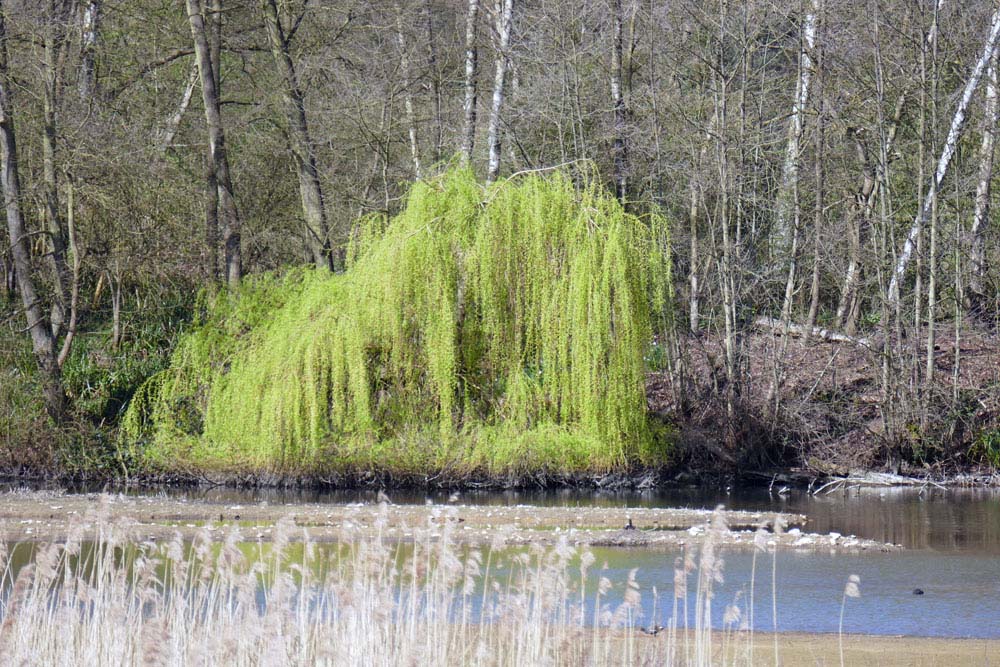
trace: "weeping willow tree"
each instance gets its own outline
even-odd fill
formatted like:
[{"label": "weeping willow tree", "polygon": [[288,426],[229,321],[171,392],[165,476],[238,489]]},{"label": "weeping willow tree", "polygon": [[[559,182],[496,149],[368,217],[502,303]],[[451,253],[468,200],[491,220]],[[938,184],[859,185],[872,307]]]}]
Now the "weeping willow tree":
[{"label": "weeping willow tree", "polygon": [[155,465],[300,471],[372,468],[401,473],[424,473],[440,470],[487,473],[601,471],[661,460],[667,446],[648,422],[644,386],[644,356],[652,337],[652,323],[667,310],[670,283],[667,227],[659,215],[630,215],[591,178],[580,187],[568,174],[528,174],[484,188],[468,170],[458,169],[412,187],[403,211],[392,219],[368,218],[356,229],[343,275],[300,269],[281,278],[264,277],[248,282],[238,293],[222,292],[204,301],[202,318],[178,344],[170,368],[149,381],[133,400],[121,429],[127,442]]}]

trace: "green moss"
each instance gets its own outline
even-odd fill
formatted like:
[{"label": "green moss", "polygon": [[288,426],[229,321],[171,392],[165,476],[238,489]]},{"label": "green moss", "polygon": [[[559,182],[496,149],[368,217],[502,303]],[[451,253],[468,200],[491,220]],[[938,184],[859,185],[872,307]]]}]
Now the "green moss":
[{"label": "green moss", "polygon": [[139,392],[123,422],[123,437],[155,465],[290,471],[371,468],[410,472],[441,470],[503,472],[535,470],[590,471],[616,469],[663,454],[647,423],[643,356],[652,337],[651,321],[667,308],[670,266],[665,222],[658,216],[632,216],[595,184],[576,187],[568,175],[527,175],[484,189],[467,170],[454,170],[439,178],[412,186],[405,209],[391,220],[367,219],[359,225],[350,248],[348,269],[338,276],[303,269],[283,278],[259,277],[238,291],[205,297],[203,316],[177,346],[170,368],[153,379]]}]

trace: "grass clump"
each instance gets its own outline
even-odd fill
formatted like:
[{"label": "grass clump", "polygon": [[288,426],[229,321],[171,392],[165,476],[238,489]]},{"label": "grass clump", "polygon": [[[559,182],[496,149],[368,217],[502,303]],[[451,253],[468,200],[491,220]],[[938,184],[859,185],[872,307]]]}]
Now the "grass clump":
[{"label": "grass clump", "polygon": [[464,169],[412,186],[405,208],[396,217],[364,219],[354,236],[345,273],[336,275],[302,269],[284,278],[260,277],[236,293],[223,292],[206,299],[202,318],[180,342],[169,369],[142,387],[123,423],[124,438],[144,445],[148,461],[165,465],[300,472],[371,468],[419,474],[442,470],[490,473],[602,471],[662,461],[668,448],[647,423],[643,358],[653,334],[652,322],[666,311],[669,286],[669,247],[663,218],[631,215],[591,180],[578,187],[568,174],[529,174],[486,188]]}]

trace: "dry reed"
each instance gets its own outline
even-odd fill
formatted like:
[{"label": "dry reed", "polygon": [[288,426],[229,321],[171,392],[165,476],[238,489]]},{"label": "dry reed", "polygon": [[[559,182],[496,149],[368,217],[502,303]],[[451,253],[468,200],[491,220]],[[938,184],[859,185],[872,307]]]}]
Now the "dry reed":
[{"label": "dry reed", "polygon": [[[502,534],[485,552],[458,544],[448,508],[428,507],[426,524],[414,528],[412,541],[390,541],[384,538],[385,505],[378,521],[346,542],[318,543],[289,519],[277,522],[268,541],[248,538],[237,525],[204,527],[188,542],[178,535],[164,543],[143,541],[132,526],[109,520],[105,506],[79,525],[63,543],[0,545],[0,660],[1,664],[96,665],[460,665],[750,664],[752,629],[736,598],[726,609],[724,629],[711,628],[714,586],[723,579],[718,535],[727,529],[718,513],[698,556],[689,553],[677,560],[672,615],[663,629],[642,615],[641,592],[634,569],[623,583],[592,574],[596,559],[591,551],[578,549],[564,540],[552,548],[505,549]],[[688,626],[687,587],[692,574],[698,590],[693,628]]]}]

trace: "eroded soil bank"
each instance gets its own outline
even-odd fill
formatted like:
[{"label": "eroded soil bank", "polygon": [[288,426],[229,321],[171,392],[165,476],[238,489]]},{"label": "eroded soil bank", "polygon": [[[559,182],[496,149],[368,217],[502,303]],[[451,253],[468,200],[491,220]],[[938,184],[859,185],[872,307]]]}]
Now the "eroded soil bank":
[{"label": "eroded soil bank", "polygon": [[88,528],[104,518],[128,524],[137,537],[155,539],[169,537],[178,532],[188,538],[204,526],[221,540],[228,525],[240,525],[247,540],[269,540],[278,521],[286,517],[308,530],[310,538],[317,541],[338,541],[372,536],[377,531],[389,540],[406,541],[428,526],[463,544],[552,545],[565,536],[574,545],[656,547],[699,546],[711,533],[722,546],[751,549],[756,539],[758,546],[840,553],[898,550],[897,545],[836,534],[809,534],[807,516],[769,512],[722,511],[714,529],[712,511],[690,509],[466,505],[458,504],[397,505],[389,503],[316,504],[310,503],[272,504],[235,504],[176,498],[98,494],[66,494],[42,491],[17,491],[0,495],[0,537],[13,541],[63,540],[73,527]]}]

